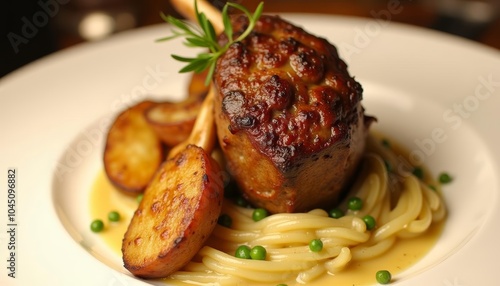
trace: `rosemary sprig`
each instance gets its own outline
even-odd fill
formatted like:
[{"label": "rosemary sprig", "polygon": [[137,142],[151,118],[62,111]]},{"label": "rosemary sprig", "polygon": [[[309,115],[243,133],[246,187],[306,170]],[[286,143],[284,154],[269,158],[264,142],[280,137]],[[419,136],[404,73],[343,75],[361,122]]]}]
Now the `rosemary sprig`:
[{"label": "rosemary sprig", "polygon": [[[228,43],[222,47],[217,43],[217,36],[213,25],[203,12],[198,11],[197,1],[195,0],[195,10],[198,26],[194,25],[190,22],[173,17],[162,13],[162,18],[173,26],[172,31],[173,35],[156,40],[159,41],[165,41],[180,37],[184,37],[185,41],[183,44],[188,47],[203,48],[207,48],[208,52],[199,53],[195,58],[181,56],[172,54],[173,58],[179,61],[187,63],[179,72],[183,73],[192,71],[198,73],[202,72],[208,68],[208,73],[205,81],[205,85],[209,85],[214,73],[216,62],[219,57],[226,52],[230,45],[243,39],[248,36],[253,29],[263,10],[264,2],[260,3],[252,15],[244,6],[235,3],[227,2],[223,8],[222,12],[222,16],[224,31],[228,39]],[[233,39],[233,32],[228,11],[229,7],[236,8],[245,14],[249,20],[249,24],[247,28],[237,39]]]}]

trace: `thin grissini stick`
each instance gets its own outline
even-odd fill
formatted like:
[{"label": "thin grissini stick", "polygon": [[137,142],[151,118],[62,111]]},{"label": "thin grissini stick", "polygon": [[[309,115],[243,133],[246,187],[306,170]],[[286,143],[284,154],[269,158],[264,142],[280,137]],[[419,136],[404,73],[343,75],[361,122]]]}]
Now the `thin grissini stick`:
[{"label": "thin grissini stick", "polygon": [[[197,0],[198,12],[203,12],[213,25],[216,33],[218,34],[223,32],[224,28],[222,19],[222,15],[220,11],[205,0]],[[170,0],[175,9],[181,14],[188,19],[196,23],[196,16],[194,4],[194,0]]]},{"label": "thin grissini stick", "polygon": [[[203,148],[207,152],[211,152],[215,143],[215,132],[213,108],[214,108],[214,95],[215,89],[211,84],[208,95],[205,98],[190,135],[186,141],[175,146],[168,154],[168,158],[171,158],[183,150],[188,144],[196,145]],[[198,12],[203,12],[207,17],[214,27],[216,33],[221,33],[224,29],[221,12],[204,0],[197,0]],[[194,4],[194,0],[170,0],[175,9],[185,17],[190,20],[196,22],[197,18]]]},{"label": "thin grissini stick", "polygon": [[216,139],[216,133],[214,119],[214,98],[215,88],[211,85],[209,92],[203,102],[198,115],[195,122],[192,130],[187,140],[177,145],[171,149],[168,155],[169,159],[173,157],[184,150],[188,145],[196,145],[204,149],[207,153],[211,152],[214,146]]}]

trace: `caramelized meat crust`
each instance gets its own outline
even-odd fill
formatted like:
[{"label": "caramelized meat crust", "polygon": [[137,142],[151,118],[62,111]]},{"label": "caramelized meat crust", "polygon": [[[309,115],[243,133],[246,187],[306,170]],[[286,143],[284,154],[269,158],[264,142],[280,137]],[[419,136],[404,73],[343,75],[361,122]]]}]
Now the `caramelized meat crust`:
[{"label": "caramelized meat crust", "polygon": [[[324,199],[328,199],[330,203],[336,202],[341,189],[345,186],[353,172],[364,148],[364,140],[370,120],[365,118],[361,102],[363,89],[360,84],[349,75],[346,63],[339,58],[336,48],[325,39],[316,37],[276,16],[261,16],[252,33],[242,42],[233,43],[217,63],[214,81],[219,94],[216,100],[216,118],[220,143],[229,163],[229,167],[246,196],[254,204],[268,208],[272,212],[302,211],[325,204]],[[235,16],[233,20],[234,38],[243,32],[249,23],[245,16]],[[298,179],[308,181],[316,177],[327,181],[316,183],[318,187],[311,186],[307,189]],[[320,201],[307,199],[308,195],[320,195],[326,193]],[[325,168],[337,175],[336,179],[322,174]],[[228,40],[222,34],[219,41],[223,44]],[[266,165],[259,169],[256,165]]]}]

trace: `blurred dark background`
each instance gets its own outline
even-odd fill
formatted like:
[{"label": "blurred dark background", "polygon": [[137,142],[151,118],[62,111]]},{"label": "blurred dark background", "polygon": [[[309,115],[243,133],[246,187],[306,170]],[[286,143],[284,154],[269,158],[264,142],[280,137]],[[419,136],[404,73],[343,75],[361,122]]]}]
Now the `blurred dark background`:
[{"label": "blurred dark background", "polygon": [[[168,0],[31,0],[4,0],[0,7],[0,18],[2,37],[0,55],[0,77],[30,62],[46,55],[82,42],[101,40],[115,33],[139,27],[161,23],[160,12],[179,16]],[[282,12],[326,13],[337,15],[346,15],[375,18],[390,17],[390,21],[405,23],[442,31],[468,38],[500,50],[500,0],[409,0],[405,1],[391,0],[267,0],[265,4],[265,13]],[[256,7],[260,0],[236,0],[252,10]],[[207,0],[221,8],[226,0]]]}]

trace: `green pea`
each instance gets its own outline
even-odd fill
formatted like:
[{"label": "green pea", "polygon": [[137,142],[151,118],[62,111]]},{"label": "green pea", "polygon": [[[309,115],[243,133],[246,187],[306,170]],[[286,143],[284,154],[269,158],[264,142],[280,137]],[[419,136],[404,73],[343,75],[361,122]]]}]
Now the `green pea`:
[{"label": "green pea", "polygon": [[218,220],[218,224],[228,228],[230,228],[232,224],[232,219],[229,215],[225,214],[223,214],[219,216]]},{"label": "green pea", "polygon": [[116,222],[118,222],[120,219],[121,218],[119,213],[116,211],[112,211],[108,213],[108,217],[109,221]]},{"label": "green pea", "polygon": [[348,200],[348,207],[349,209],[354,211],[362,209],[363,203],[362,199],[358,197],[353,197]]},{"label": "green pea", "polygon": [[267,251],[266,250],[263,246],[257,245],[252,248],[250,252],[250,255],[253,260],[265,260],[267,255]]},{"label": "green pea", "polygon": [[242,245],[238,247],[235,252],[235,256],[236,258],[247,259],[251,259],[250,252],[251,251],[250,247],[249,247],[245,245]]},{"label": "green pea", "polygon": [[136,198],[137,203],[140,203],[142,200],[144,195],[143,194],[139,194]]},{"label": "green pea", "polygon": [[374,217],[370,215],[365,215],[362,219],[365,223],[368,230],[372,230],[376,225],[376,222]]},{"label": "green pea", "polygon": [[252,218],[256,222],[261,220],[268,216],[268,211],[262,208],[258,208],[253,211]]},{"label": "green pea", "polygon": [[310,241],[309,245],[309,249],[314,252],[320,252],[323,248],[323,241],[322,243],[321,239],[314,239]]},{"label": "green pea", "polygon": [[423,169],[419,167],[415,167],[412,172],[417,178],[422,179],[424,178],[424,173]]},{"label": "green pea", "polygon": [[93,221],[92,222],[90,226],[91,231],[95,232],[96,233],[101,232],[104,228],[104,224],[102,220],[98,219],[97,219]]},{"label": "green pea", "polygon": [[389,284],[391,281],[392,277],[390,272],[386,270],[381,270],[376,272],[376,279],[379,284]]},{"label": "green pea", "polygon": [[342,210],[338,208],[334,208],[329,211],[329,216],[336,219],[340,218],[344,216],[344,214],[343,210]]},{"label": "green pea", "polygon": [[440,174],[438,179],[440,183],[445,184],[450,183],[453,179],[448,173],[444,172]]}]

